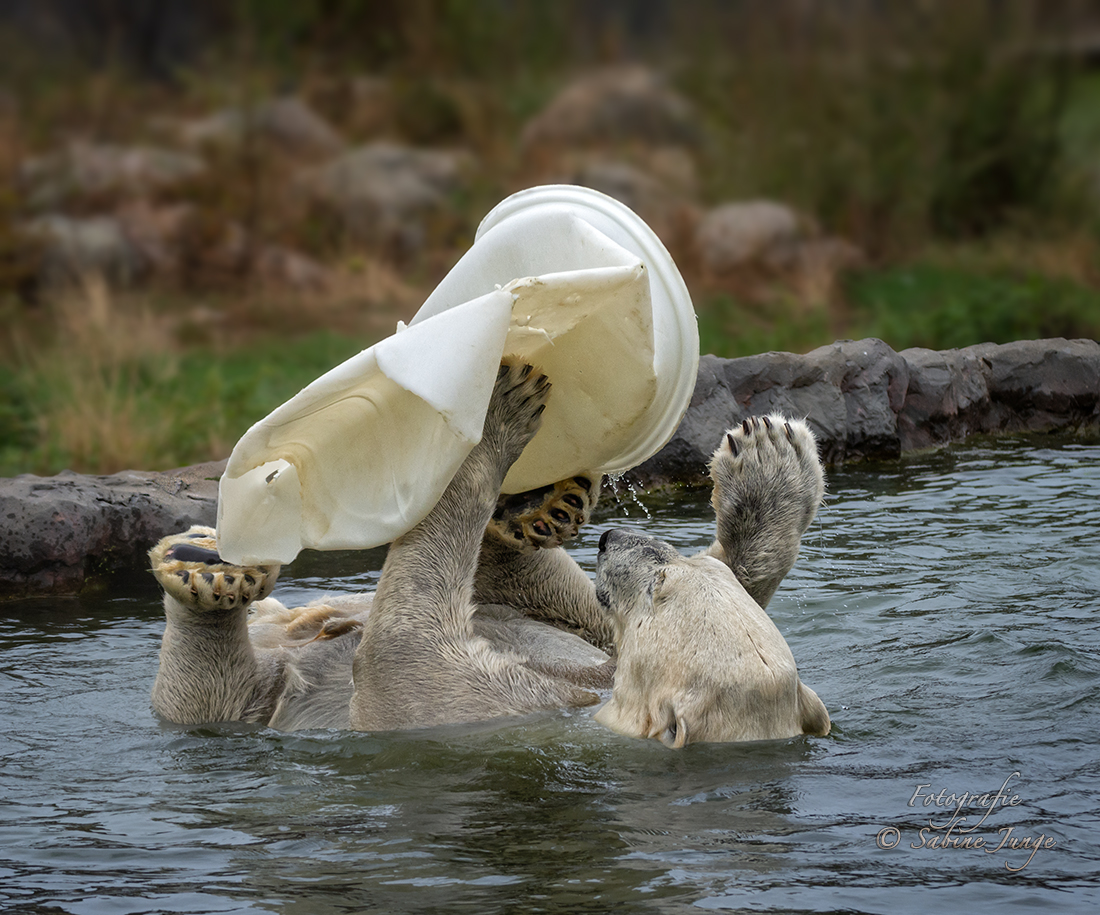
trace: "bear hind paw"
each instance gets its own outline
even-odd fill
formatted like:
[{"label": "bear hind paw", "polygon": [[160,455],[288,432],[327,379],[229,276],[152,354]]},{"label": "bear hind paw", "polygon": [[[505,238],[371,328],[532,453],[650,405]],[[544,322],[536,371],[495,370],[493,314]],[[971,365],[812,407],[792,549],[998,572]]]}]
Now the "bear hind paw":
[{"label": "bear hind paw", "polygon": [[596,474],[581,474],[541,488],[521,493],[500,496],[486,531],[503,544],[521,553],[529,553],[541,548],[552,548],[574,539],[589,518],[599,496],[601,476]]},{"label": "bear hind paw", "polygon": [[217,551],[216,532],[211,528],[195,526],[185,533],[170,535],[158,542],[149,553],[153,573],[166,593],[186,608],[201,612],[238,609],[271,594],[279,573],[279,565],[238,566],[223,561]]},{"label": "bear hind paw", "polygon": [[505,470],[512,465],[539,428],[551,387],[548,377],[516,357],[507,356],[502,361],[487,412],[483,440],[488,448],[503,461]]}]

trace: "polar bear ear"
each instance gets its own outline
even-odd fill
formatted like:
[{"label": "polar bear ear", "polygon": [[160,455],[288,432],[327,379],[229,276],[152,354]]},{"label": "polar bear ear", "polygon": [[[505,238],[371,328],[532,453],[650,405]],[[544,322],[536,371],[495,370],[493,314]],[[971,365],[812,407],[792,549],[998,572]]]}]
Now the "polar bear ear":
[{"label": "polar bear ear", "polygon": [[652,599],[656,600],[660,597],[665,585],[667,576],[666,569],[662,568],[655,573],[649,587],[649,593]]},{"label": "polar bear ear", "polygon": [[655,609],[660,605],[679,600],[682,596],[683,571],[674,565],[665,565],[658,569],[654,575],[650,585],[650,595],[652,603]]},{"label": "polar bear ear", "polygon": [[799,682],[798,691],[798,697],[801,716],[801,725],[803,733],[823,737],[828,735],[831,729],[830,717],[824,704],[813,690]]},{"label": "polar bear ear", "polygon": [[677,711],[673,715],[664,730],[657,735],[659,740],[666,746],[673,749],[681,749],[687,744],[689,736],[688,723],[681,713]]}]

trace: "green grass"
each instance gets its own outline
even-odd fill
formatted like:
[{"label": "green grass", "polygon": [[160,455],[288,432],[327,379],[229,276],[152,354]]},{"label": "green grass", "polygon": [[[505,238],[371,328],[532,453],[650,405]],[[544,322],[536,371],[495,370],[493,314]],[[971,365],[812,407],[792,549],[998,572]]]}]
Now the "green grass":
[{"label": "green grass", "polygon": [[938,349],[958,348],[980,343],[1056,337],[1100,339],[1100,290],[1065,279],[1036,274],[1018,275],[1006,272],[976,272],[943,265],[919,263],[867,270],[851,277],[845,287],[846,315],[832,315],[823,307],[809,308],[781,302],[765,307],[744,305],[726,294],[699,301],[698,306],[701,351],[729,358],[771,351],[805,352],[841,337],[856,339],[876,336],[898,350],[916,346]]},{"label": "green grass", "polygon": [[830,332],[829,318],[824,308],[802,309],[792,302],[775,302],[765,307],[745,305],[729,295],[717,295],[697,303],[701,353],[732,358],[773,351],[804,352],[832,341],[835,335]]},{"label": "green grass", "polygon": [[898,350],[913,346],[941,349],[962,347],[985,342],[1006,343],[1014,340],[1055,337],[1100,339],[1100,291],[1065,280],[1037,275],[973,274],[941,266],[915,264],[911,266],[864,273],[851,279],[847,290],[853,309],[850,337],[879,337]]},{"label": "green grass", "polygon": [[[109,323],[107,335],[76,323],[53,344],[0,362],[0,477],[27,472],[51,474],[63,469],[102,473],[128,468],[165,469],[225,457],[247,428],[312,381],[371,341],[325,330],[302,336],[256,337],[241,345],[215,347],[209,339],[186,346],[142,327],[140,320],[119,318]],[[1069,280],[999,271],[979,272],[936,263],[920,263],[865,271],[851,278],[845,288],[846,309],[832,310],[782,300],[767,307],[746,305],[724,295],[698,301],[701,352],[730,357],[773,351],[805,352],[840,337],[879,337],[897,350],[915,346],[943,349],[981,343],[1054,336],[1100,338],[1100,291]]]},{"label": "green grass", "polygon": [[12,368],[0,365],[0,477],[27,472],[50,474],[68,468],[84,472],[111,472],[128,467],[140,469],[165,469],[227,456],[234,442],[251,425],[317,377],[362,348],[363,342],[330,332],[318,332],[296,340],[265,339],[218,354],[196,349],[147,357],[137,356],[120,365],[82,363],[78,352],[37,358],[33,364]]}]

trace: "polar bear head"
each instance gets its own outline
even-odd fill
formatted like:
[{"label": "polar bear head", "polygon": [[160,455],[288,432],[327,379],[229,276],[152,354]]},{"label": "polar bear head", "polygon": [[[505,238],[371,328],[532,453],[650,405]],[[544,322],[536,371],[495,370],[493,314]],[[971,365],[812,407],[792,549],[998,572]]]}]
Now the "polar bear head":
[{"label": "polar bear head", "polygon": [[632,530],[610,530],[601,535],[596,576],[597,599],[612,619],[618,656],[612,699],[596,713],[596,721],[629,736],[655,738],[676,749],[690,742],[752,740],[791,737],[802,733],[825,734],[829,729],[829,716],[819,698],[799,681],[794,659],[787,644],[765,611],[751,598],[729,567],[709,555],[686,558],[670,545]]}]

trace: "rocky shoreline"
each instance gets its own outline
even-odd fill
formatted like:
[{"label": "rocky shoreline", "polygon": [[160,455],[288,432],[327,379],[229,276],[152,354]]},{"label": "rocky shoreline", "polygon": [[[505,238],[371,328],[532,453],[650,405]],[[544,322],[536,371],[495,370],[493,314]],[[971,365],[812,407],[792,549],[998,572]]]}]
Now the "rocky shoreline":
[{"label": "rocky shoreline", "polygon": [[985,344],[945,351],[914,348],[896,352],[881,340],[839,341],[804,354],[770,353],[735,359],[702,356],[692,402],[674,437],[660,452],[624,477],[630,484],[647,488],[674,482],[704,482],[708,460],[726,427],[749,416],[775,412],[806,418],[817,437],[822,458],[829,464],[898,457],[902,454],[961,441],[971,435],[1023,432],[1083,431],[1100,428],[1100,342],[1057,338],[1000,344]]},{"label": "rocky shoreline", "polygon": [[[1100,342],[1056,339],[980,345],[946,352],[912,348],[898,353],[880,340],[839,341],[804,355],[771,353],[736,359],[703,356],[691,405],[673,439],[659,453],[623,478],[633,486],[703,483],[709,456],[726,428],[750,415],[775,412],[807,417],[827,463],[896,458],[904,453],[960,441],[973,434],[1100,430]],[[66,472],[46,478],[29,475],[0,480],[0,600],[77,593],[94,579],[118,570],[145,568],[147,550],[162,536],[197,523],[215,524],[217,483],[225,462],[215,462],[163,473],[128,471],[108,476],[87,476]]]}]

